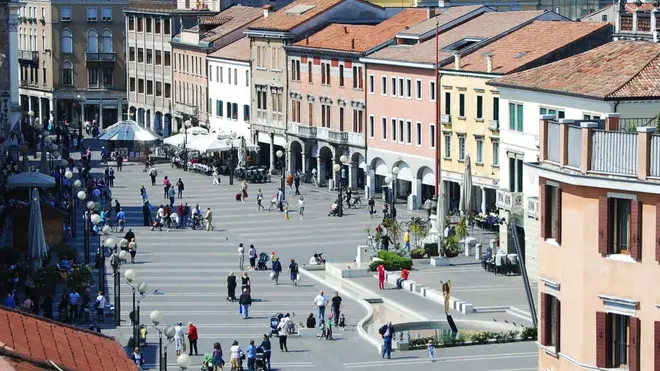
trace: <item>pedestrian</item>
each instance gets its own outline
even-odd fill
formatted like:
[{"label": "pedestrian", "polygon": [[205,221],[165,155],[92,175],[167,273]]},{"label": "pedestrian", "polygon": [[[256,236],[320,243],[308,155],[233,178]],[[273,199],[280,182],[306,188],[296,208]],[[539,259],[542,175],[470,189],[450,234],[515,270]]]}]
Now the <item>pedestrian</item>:
[{"label": "pedestrian", "polygon": [[288,271],[291,280],[293,284],[293,286],[297,286],[298,284],[298,278],[299,272],[298,265],[295,260],[295,259],[291,258],[290,263]]},{"label": "pedestrian", "polygon": [[162,183],[163,187],[164,200],[168,198],[168,192],[171,185],[170,184],[170,180],[169,182],[168,176],[165,176]]},{"label": "pedestrian", "polygon": [[263,209],[265,209],[263,205],[262,206],[263,194],[261,190],[262,189],[258,189],[258,192],[256,196],[257,204],[257,211],[259,211]]},{"label": "pedestrian", "polygon": [[384,288],[385,274],[385,269],[383,264],[381,264],[377,267],[378,277],[378,286],[380,290],[383,290]]},{"label": "pedestrian", "polygon": [[177,358],[180,355],[183,349],[184,337],[184,333],[183,324],[182,322],[178,322],[178,323],[175,327],[175,333],[174,337],[175,341],[175,346]]},{"label": "pedestrian", "polygon": [[102,291],[99,291],[95,302],[96,312],[97,318],[99,322],[103,322],[104,318],[104,311],[106,303],[106,300],[104,296]]},{"label": "pedestrian", "polygon": [[250,267],[248,268],[251,270],[255,270],[256,266],[257,253],[256,249],[253,244],[251,244],[249,250],[248,254]]},{"label": "pedestrian", "polygon": [[275,257],[272,261],[272,278],[275,282],[276,285],[279,285],[279,277],[280,273],[282,270],[282,266],[280,260],[279,262],[279,257]]},{"label": "pedestrian", "polygon": [[143,364],[144,366],[144,358],[143,358],[139,347],[135,347],[132,356],[132,358],[139,370],[140,369],[141,371]]},{"label": "pedestrian", "polygon": [[286,322],[283,317],[279,323],[277,328],[278,332],[279,346],[281,351],[284,352],[288,352],[287,339],[288,334],[287,327],[288,327]]},{"label": "pedestrian", "polygon": [[150,205],[148,201],[144,201],[142,208],[143,218],[143,226],[147,227],[151,226],[151,209]]},{"label": "pedestrian", "polygon": [[317,309],[318,313],[318,315],[317,315],[319,323],[323,323],[325,320],[325,311],[327,300],[327,299],[324,295],[324,291],[321,291],[314,299],[313,303]]},{"label": "pedestrian", "polygon": [[303,219],[304,213],[304,208],[305,204],[303,196],[300,196],[298,202],[298,209],[301,221]]},{"label": "pedestrian", "polygon": [[177,197],[179,198],[183,198],[184,184],[181,178],[179,178],[176,185],[177,185]]},{"label": "pedestrian", "polygon": [[243,317],[243,319],[248,319],[249,317],[249,307],[251,306],[252,302],[251,296],[248,289],[246,287],[239,298],[239,302],[240,308],[239,310]]},{"label": "pedestrian", "polygon": [[193,354],[193,349],[196,356],[198,355],[197,342],[199,337],[198,336],[198,330],[196,326],[194,326],[192,322],[188,322],[188,339],[190,344],[189,355],[190,356],[194,355]]},{"label": "pedestrian", "polygon": [[434,354],[435,350],[435,348],[432,340],[430,339],[429,338],[427,345],[428,352],[430,361],[433,362],[435,362]]},{"label": "pedestrian", "polygon": [[255,371],[256,358],[257,350],[254,340],[250,340],[249,345],[246,351],[247,355],[247,365],[248,371]]},{"label": "pedestrian", "polygon": [[228,293],[227,300],[232,301],[232,302],[236,300],[235,294],[235,290],[237,285],[236,278],[233,272],[230,272],[227,278],[227,287]]},{"label": "pedestrian", "polygon": [[206,231],[212,231],[214,228],[212,224],[212,213],[210,208],[207,208],[204,218],[206,221]]},{"label": "pedestrian", "polygon": [[142,185],[140,189],[140,193],[142,201],[143,202],[145,202],[149,200],[148,194],[144,186]]},{"label": "pedestrian", "polygon": [[251,282],[247,272],[243,272],[241,279],[242,285],[241,290],[243,291],[248,290],[246,291],[251,292]]},{"label": "pedestrian", "polygon": [[392,338],[395,332],[395,330],[391,322],[383,326],[379,329],[379,333],[382,337],[383,341],[382,354],[382,358],[385,358],[386,355],[389,360],[391,358],[392,342]]},{"label": "pedestrian", "polygon": [[212,172],[213,179],[212,186],[220,185],[219,174],[219,173],[217,169],[218,168],[214,168],[213,173]]},{"label": "pedestrian", "polygon": [[268,335],[264,334],[263,339],[260,345],[261,348],[263,352],[263,364],[265,368],[266,371],[271,371],[271,352],[272,346]]},{"label": "pedestrian", "polygon": [[239,267],[239,268],[242,272],[244,269],[244,257],[245,253],[243,243],[240,243],[238,249]]},{"label": "pedestrian", "polygon": [[286,184],[288,195],[291,196],[293,195],[293,186],[294,178],[293,174],[290,173],[286,178]]},{"label": "pedestrian", "polygon": [[405,248],[406,248],[409,253],[410,251],[410,246],[411,248],[410,241],[410,229],[408,228],[404,234],[403,239]]},{"label": "pedestrian", "polygon": [[173,207],[175,200],[176,193],[173,187],[172,187],[168,190],[168,194],[170,202],[170,207]]},{"label": "pedestrian", "polygon": [[289,221],[289,206],[287,203],[284,207],[284,219],[285,221]]},{"label": "pedestrian", "polygon": [[337,291],[335,291],[335,294],[331,301],[332,313],[332,319],[333,317],[335,327],[339,326],[339,321],[341,309],[342,302],[343,300]]},{"label": "pedestrian", "polygon": [[241,358],[243,354],[243,352],[241,349],[237,340],[234,340],[230,349],[230,365],[232,370],[240,370],[241,368]]},{"label": "pedestrian", "polygon": [[122,155],[120,154],[119,154],[116,159],[116,161],[117,167],[119,172],[121,172],[123,167],[123,161],[124,159]]},{"label": "pedestrian", "polygon": [[248,196],[247,189],[248,189],[248,185],[247,180],[243,180],[242,184],[241,185],[241,201],[244,202]]},{"label": "pedestrian", "polygon": [[155,186],[156,184],[156,178],[158,174],[156,168],[151,168],[149,172],[149,175],[151,179],[152,186]]},{"label": "pedestrian", "polygon": [[213,370],[216,371],[222,371],[225,363],[223,359],[223,354],[221,344],[217,342],[213,344],[212,359]]},{"label": "pedestrian", "polygon": [[283,189],[279,189],[276,197],[278,203],[278,207],[281,213],[282,211],[283,213],[283,203],[285,198]]},{"label": "pedestrian", "polygon": [[295,193],[296,195],[300,195],[299,188],[301,179],[299,173],[296,173],[295,177],[294,178]]},{"label": "pedestrian", "polygon": [[44,317],[49,319],[53,319],[53,298],[51,293],[48,293],[44,299],[42,305],[43,309]]}]

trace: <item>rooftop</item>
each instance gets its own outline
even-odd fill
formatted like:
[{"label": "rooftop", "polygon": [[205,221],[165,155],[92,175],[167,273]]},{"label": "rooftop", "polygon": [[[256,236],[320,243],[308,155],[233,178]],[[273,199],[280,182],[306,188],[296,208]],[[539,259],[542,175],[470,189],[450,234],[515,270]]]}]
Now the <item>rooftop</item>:
[{"label": "rooftop", "polygon": [[[496,36],[521,24],[532,20],[545,13],[545,11],[535,11],[497,12],[484,13],[466,22],[441,33],[439,37],[439,55],[440,61],[453,55],[453,51],[443,50],[447,47],[465,39],[472,39],[481,40]],[[436,51],[435,46],[436,40],[433,38],[422,43],[413,45],[393,45],[371,54],[368,59],[375,59],[404,62],[431,64],[435,63]]]},{"label": "rooftop", "polygon": [[262,17],[263,17],[263,9],[254,7],[235,5],[212,17],[204,17],[207,24],[212,24],[218,26],[204,34],[202,41],[213,42],[232,32],[233,32]]},{"label": "rooftop", "polygon": [[[121,345],[112,338],[96,333],[45,319],[6,308],[0,307],[0,335],[0,354],[12,359],[21,364],[44,364],[51,361],[61,368],[67,370],[87,371],[98,370],[101,364],[112,365],[114,371],[136,371],[136,365],[128,357]],[[49,369],[44,367],[36,368],[27,365],[17,370],[30,370]]]},{"label": "rooftop", "polygon": [[469,6],[459,6],[437,9],[435,16],[432,17],[424,21],[410,27],[400,32],[397,36],[406,37],[419,37],[431,31],[434,31],[436,27],[436,21],[440,27],[441,26],[479,9],[487,7],[480,5],[473,5]]},{"label": "rooftop", "polygon": [[517,73],[494,80],[488,83],[495,86],[510,87],[568,95],[587,97],[606,100],[637,99],[660,99],[660,44],[634,41],[614,41],[581,54],[543,66]]},{"label": "rooftop", "polygon": [[424,9],[407,9],[394,16],[376,25],[360,25],[338,24],[331,24],[320,31],[294,44],[296,47],[315,48],[344,51],[361,52],[363,53],[394,38],[396,34],[407,26],[416,24],[426,19],[428,15],[428,11]]},{"label": "rooftop", "polygon": [[239,61],[250,62],[250,42],[248,37],[244,37],[226,46],[221,48],[214,52],[208,55],[209,57],[213,57],[221,59],[225,59]]},{"label": "rooftop", "polygon": [[610,23],[590,22],[548,21],[536,21],[528,25],[488,44],[468,54],[461,57],[461,71],[487,72],[486,56],[491,55],[493,60],[492,73],[505,74],[515,72],[545,56],[596,32],[611,29]]}]

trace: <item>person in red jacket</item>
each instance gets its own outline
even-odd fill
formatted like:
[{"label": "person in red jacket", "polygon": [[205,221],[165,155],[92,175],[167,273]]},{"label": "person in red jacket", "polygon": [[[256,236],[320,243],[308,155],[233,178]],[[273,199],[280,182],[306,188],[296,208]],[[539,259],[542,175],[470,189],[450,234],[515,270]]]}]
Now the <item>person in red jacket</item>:
[{"label": "person in red jacket", "polygon": [[193,355],[193,349],[194,347],[194,352],[197,357],[198,353],[197,345],[198,335],[198,331],[196,326],[194,326],[192,322],[188,322],[188,337],[190,345],[189,353],[189,357]]}]

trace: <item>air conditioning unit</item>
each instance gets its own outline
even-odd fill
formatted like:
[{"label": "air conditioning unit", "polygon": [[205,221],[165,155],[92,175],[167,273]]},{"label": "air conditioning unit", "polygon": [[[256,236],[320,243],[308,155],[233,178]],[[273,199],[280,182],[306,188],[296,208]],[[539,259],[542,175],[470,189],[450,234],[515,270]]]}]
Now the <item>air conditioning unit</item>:
[{"label": "air conditioning unit", "polygon": [[446,125],[450,125],[451,123],[451,115],[446,114],[442,114],[440,117],[441,124]]},{"label": "air conditioning unit", "polygon": [[498,131],[499,129],[499,121],[497,120],[489,120],[488,123],[488,129],[492,131]]}]

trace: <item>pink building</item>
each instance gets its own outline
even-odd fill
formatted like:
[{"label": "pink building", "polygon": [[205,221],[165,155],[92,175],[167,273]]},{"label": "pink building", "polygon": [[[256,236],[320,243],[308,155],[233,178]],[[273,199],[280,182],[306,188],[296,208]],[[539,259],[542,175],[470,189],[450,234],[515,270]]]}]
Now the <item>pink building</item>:
[{"label": "pink building", "polygon": [[[363,187],[366,164],[366,135],[374,132],[375,121],[367,119],[366,108],[367,94],[372,93],[369,89],[374,87],[373,76],[367,76],[365,67],[360,58],[391,43],[397,32],[427,19],[429,11],[421,9],[407,9],[376,25],[332,24],[300,41],[286,47],[289,72],[289,88],[288,105],[290,110],[288,130],[290,157],[289,170],[307,172],[316,167],[321,182],[331,178],[336,181],[341,178],[345,184],[355,187]],[[333,165],[341,160],[343,155],[346,161],[339,175],[333,171]]]}]

